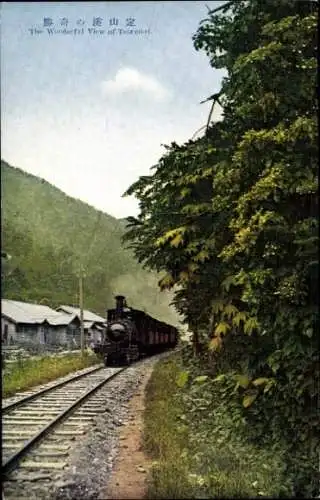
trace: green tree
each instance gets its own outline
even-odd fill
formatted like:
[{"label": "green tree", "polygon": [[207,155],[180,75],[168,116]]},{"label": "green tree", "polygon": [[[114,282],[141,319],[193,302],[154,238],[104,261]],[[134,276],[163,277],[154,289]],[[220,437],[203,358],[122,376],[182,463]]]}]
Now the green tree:
[{"label": "green tree", "polygon": [[[212,67],[228,69],[219,93],[210,98],[214,103],[218,99],[223,108],[223,122],[216,124],[209,123],[204,137],[181,146],[173,143],[150,175],[139,179],[127,192],[140,200],[140,215],[131,221],[127,236],[139,260],[149,267],[166,273],[160,284],[161,288],[176,287],[174,304],[195,332],[205,328],[218,365],[230,373],[237,366],[235,380],[242,400],[244,416],[250,424],[251,436],[260,442],[284,438],[288,448],[288,471],[295,476],[296,495],[315,495],[317,484],[317,458],[319,451],[319,421],[316,404],[319,369],[316,335],[319,330],[318,299],[318,180],[317,176],[318,142],[316,85],[317,17],[315,2],[284,0],[278,2],[251,0],[226,3],[219,11],[212,11],[201,24],[194,38],[196,49],[207,51]],[[237,363],[232,362],[236,351]]]}]

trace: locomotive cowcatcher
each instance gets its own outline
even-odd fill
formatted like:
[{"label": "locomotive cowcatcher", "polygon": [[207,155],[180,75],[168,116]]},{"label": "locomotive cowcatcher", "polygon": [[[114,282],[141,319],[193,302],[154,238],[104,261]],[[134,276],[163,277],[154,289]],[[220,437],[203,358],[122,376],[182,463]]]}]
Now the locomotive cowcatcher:
[{"label": "locomotive cowcatcher", "polygon": [[125,297],[121,295],[116,295],[116,308],[107,310],[107,327],[105,335],[101,344],[93,347],[94,352],[103,355],[105,366],[116,364],[128,364],[142,357],[164,351],[177,345],[178,337],[178,331],[175,327],[159,321],[153,318],[144,312],[127,306]]}]

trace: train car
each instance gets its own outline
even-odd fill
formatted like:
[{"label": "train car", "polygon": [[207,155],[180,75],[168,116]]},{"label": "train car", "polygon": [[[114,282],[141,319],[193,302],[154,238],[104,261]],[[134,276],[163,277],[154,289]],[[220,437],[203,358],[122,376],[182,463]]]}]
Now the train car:
[{"label": "train car", "polygon": [[175,347],[178,340],[178,332],[177,328],[157,320],[142,311],[128,307],[124,296],[119,295],[115,297],[116,301],[116,308],[107,310],[107,329],[102,344],[94,346],[93,349],[96,353],[103,355],[105,365],[108,366],[114,364],[129,364],[144,356],[148,356]]}]

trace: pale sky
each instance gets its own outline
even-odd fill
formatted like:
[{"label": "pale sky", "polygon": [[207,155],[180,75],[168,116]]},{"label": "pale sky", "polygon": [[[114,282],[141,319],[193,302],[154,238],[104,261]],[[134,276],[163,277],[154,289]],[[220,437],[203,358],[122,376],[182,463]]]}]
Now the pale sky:
[{"label": "pale sky", "polygon": [[[205,52],[196,52],[191,37],[207,14],[206,4],[211,8],[219,6],[223,1],[180,1],[156,2],[25,2],[1,3],[1,128],[2,158],[14,166],[45,179],[66,193],[118,218],[138,214],[138,203],[133,197],[121,198],[124,191],[141,175],[146,175],[163,153],[162,144],[187,141],[207,121],[210,105],[199,103],[219,89],[223,73],[211,68]],[[141,30],[134,34],[126,33],[126,30]],[[218,111],[212,119],[219,119]]]}]

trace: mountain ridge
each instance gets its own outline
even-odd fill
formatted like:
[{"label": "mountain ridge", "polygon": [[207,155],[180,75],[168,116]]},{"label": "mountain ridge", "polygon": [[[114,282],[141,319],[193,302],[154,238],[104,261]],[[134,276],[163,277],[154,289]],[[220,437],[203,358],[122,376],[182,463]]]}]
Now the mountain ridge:
[{"label": "mountain ridge", "polygon": [[22,168],[12,165],[4,159],[1,159],[1,168],[3,165],[15,170],[21,174],[26,177],[34,180],[39,181],[43,184],[49,186],[54,190],[63,194],[67,198],[71,201],[77,201],[96,211],[105,215],[109,218],[119,221],[123,221],[125,223],[127,217],[118,218],[101,210],[87,202],[78,198],[72,196],[67,193],[62,189],[54,185],[44,178],[23,170]]}]

